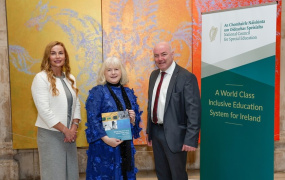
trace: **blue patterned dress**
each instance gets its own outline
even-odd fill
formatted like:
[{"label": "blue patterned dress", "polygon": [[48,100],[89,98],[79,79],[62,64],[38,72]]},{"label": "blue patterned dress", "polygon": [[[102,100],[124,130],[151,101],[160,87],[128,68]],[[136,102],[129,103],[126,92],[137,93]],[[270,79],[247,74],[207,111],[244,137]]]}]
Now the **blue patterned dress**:
[{"label": "blue patterned dress", "polygon": [[[108,145],[101,140],[102,136],[107,136],[102,124],[101,113],[112,112],[117,111],[117,106],[106,85],[98,85],[93,88],[89,91],[89,95],[86,102],[87,118],[87,124],[86,122],[87,129],[85,130],[88,143],[89,143],[89,148],[87,151],[88,160],[87,161],[86,180],[123,180],[121,169],[121,162],[120,147],[118,146],[114,148]],[[142,111],[140,111],[137,102],[137,98],[134,94],[134,91],[126,87],[125,86],[125,90],[130,101],[132,108],[136,112],[135,126],[131,125],[132,129],[133,138],[137,138],[141,136],[139,134],[142,128],[139,127]],[[127,172],[128,180],[135,180],[136,178],[137,168],[135,168],[134,158],[135,150],[133,143],[131,141],[132,155],[132,170]],[[110,86],[116,95],[119,99],[125,110],[126,108],[120,87],[116,87]]]}]

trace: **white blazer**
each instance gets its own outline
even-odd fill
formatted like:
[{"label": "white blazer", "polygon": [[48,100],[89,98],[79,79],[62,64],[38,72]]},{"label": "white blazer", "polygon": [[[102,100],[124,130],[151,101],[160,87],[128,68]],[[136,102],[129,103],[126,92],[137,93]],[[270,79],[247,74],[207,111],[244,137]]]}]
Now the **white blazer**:
[{"label": "white blazer", "polygon": [[[37,73],[33,80],[31,88],[33,99],[38,112],[37,120],[35,125],[42,128],[55,131],[59,131],[52,127],[60,122],[66,126],[67,126],[67,111],[68,105],[66,95],[61,80],[56,78],[56,87],[60,93],[56,96],[52,96],[52,92],[50,83],[48,80],[47,73],[44,71],[40,71],[42,72]],[[64,80],[71,93],[73,98],[72,111],[71,117],[70,126],[73,119],[81,119],[79,98],[76,96],[76,92],[72,88],[71,83],[66,77],[62,80]],[[70,77],[75,81],[74,76],[70,74]]]}]

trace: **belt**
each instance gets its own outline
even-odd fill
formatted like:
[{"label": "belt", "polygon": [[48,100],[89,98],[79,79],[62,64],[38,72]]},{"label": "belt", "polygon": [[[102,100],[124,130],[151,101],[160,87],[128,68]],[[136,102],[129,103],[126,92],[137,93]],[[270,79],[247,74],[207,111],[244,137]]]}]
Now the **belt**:
[{"label": "belt", "polygon": [[160,124],[156,123],[152,123],[155,125],[161,127],[163,127],[163,123]]}]

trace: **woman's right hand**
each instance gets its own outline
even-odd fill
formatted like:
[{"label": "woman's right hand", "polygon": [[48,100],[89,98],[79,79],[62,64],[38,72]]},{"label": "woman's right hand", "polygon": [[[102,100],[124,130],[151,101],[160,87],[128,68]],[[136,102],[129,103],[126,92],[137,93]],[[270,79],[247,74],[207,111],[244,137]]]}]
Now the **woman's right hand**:
[{"label": "woman's right hand", "polygon": [[52,127],[58,130],[64,134],[65,135],[64,142],[66,142],[70,143],[74,142],[75,139],[76,141],[76,135],[77,131],[73,129],[69,129],[64,125],[60,122],[58,123]]},{"label": "woman's right hand", "polygon": [[101,138],[106,144],[112,147],[116,147],[122,143],[124,141],[114,138],[110,138],[107,136],[105,136]]},{"label": "woman's right hand", "polygon": [[65,136],[64,142],[69,142],[69,143],[73,142],[76,136],[76,131],[73,131],[67,128],[65,128],[64,132],[63,132]]}]

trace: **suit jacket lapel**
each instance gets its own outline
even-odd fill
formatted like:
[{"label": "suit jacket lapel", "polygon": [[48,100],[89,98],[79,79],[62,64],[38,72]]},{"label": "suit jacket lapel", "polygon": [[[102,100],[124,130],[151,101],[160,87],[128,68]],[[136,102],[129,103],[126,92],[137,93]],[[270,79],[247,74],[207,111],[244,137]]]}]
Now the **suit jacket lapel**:
[{"label": "suit jacket lapel", "polygon": [[150,79],[149,88],[150,91],[148,92],[150,93],[149,96],[150,97],[149,100],[150,106],[152,101],[152,96],[155,83],[158,76],[160,72],[160,71],[158,68],[153,74],[152,78]]},{"label": "suit jacket lapel", "polygon": [[176,82],[176,78],[177,78],[180,67],[177,63],[175,68],[169,84],[167,92],[165,105],[164,114],[166,111],[169,103],[170,97]]}]

